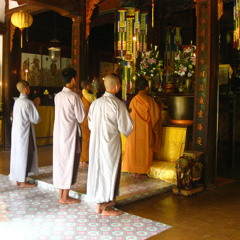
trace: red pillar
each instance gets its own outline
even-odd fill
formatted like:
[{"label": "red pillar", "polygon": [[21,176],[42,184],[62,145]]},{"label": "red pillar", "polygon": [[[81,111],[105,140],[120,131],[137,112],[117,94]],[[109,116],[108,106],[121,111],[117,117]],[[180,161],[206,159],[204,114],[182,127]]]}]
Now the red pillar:
[{"label": "red pillar", "polygon": [[196,3],[197,27],[197,60],[196,65],[195,106],[193,140],[194,150],[201,151],[205,153],[205,162],[204,179],[206,188],[211,188],[215,187],[216,177],[217,142],[217,118],[218,84],[218,67],[219,63],[218,54],[219,51],[218,46],[219,39],[218,28],[218,0],[197,0]]}]

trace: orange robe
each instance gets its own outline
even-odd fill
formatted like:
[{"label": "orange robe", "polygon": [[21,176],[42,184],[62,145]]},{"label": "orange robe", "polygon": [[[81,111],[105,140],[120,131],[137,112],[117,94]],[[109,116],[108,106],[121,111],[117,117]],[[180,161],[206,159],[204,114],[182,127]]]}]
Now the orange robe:
[{"label": "orange robe", "polygon": [[146,95],[143,91],[139,91],[139,93],[131,100],[129,108],[131,109],[130,115],[134,122],[134,128],[132,132],[126,140],[126,149],[124,154],[122,167],[122,171],[136,173],[140,174],[144,174],[148,173],[152,164],[153,156],[153,152],[156,152],[159,148],[160,144],[161,124],[161,113],[159,105],[154,101],[154,99]]},{"label": "orange robe", "polygon": [[82,150],[80,160],[82,162],[88,162],[89,158],[89,147],[90,131],[88,127],[88,119],[87,115],[88,115],[89,108],[91,104],[83,95],[82,100],[82,101],[84,105],[86,114],[84,120],[80,125],[81,125],[82,139]]}]

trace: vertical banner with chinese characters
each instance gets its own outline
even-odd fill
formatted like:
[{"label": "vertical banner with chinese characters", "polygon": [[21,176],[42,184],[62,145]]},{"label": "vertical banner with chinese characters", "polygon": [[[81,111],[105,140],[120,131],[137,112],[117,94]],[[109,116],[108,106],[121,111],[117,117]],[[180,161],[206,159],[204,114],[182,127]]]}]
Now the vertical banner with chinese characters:
[{"label": "vertical banner with chinese characters", "polygon": [[126,42],[126,51],[125,60],[128,61],[133,61],[133,40],[134,28],[133,30],[134,24],[134,17],[135,9],[133,8],[128,8],[127,17],[127,25]]},{"label": "vertical banner with chinese characters", "polygon": [[125,55],[126,51],[126,28],[127,30],[126,21],[126,15],[127,9],[123,8],[122,8],[118,10],[117,14],[117,18],[115,22],[116,26],[115,28],[116,33],[115,46],[115,57],[117,58],[121,58]]},{"label": "vertical banner with chinese characters", "polygon": [[140,53],[147,51],[147,13],[140,13],[140,10],[132,7],[119,8],[116,14],[115,29],[115,41],[114,45],[115,57],[121,59],[123,68],[122,75],[122,99],[127,101],[127,93],[135,93],[135,84],[136,78],[135,74],[136,66],[136,60]]},{"label": "vertical banner with chinese characters", "polygon": [[148,14],[146,13],[141,13],[140,16],[141,21],[140,26],[140,33],[139,46],[140,44],[139,48],[140,52],[144,52],[147,51],[147,30],[148,32],[147,24],[148,20],[147,18]]},{"label": "vertical banner with chinese characters", "polygon": [[77,86],[79,86],[80,78],[80,64],[81,58],[80,60],[81,52],[80,44],[81,28],[81,18],[79,17],[77,17],[72,19],[73,20],[72,31],[72,66],[77,72],[77,79],[76,77],[77,82]]},{"label": "vertical banner with chinese characters", "polygon": [[197,50],[196,73],[195,98],[194,130],[193,133],[193,144],[194,150],[204,152],[205,156],[205,160],[204,165],[205,165],[204,178],[205,185],[209,188],[214,187],[216,182],[216,172],[217,150],[217,138],[218,98],[218,89],[219,47],[216,43],[219,39],[218,22],[218,8],[216,8],[219,0],[197,0],[196,8],[197,22]]},{"label": "vertical banner with chinese characters", "polygon": [[207,100],[206,102],[207,90],[207,72],[209,63],[208,60],[208,21],[207,10],[208,4],[206,1],[199,4],[198,7],[199,7],[198,11],[199,15],[198,30],[197,36],[198,34],[197,61],[197,73],[198,79],[197,84],[196,95],[195,112],[196,110],[195,119],[195,124],[196,128],[195,135],[195,139],[194,147],[199,151],[203,151],[205,146],[204,145],[205,138],[206,134],[206,128],[207,126],[206,121],[207,115],[206,108]]},{"label": "vertical banner with chinese characters", "polygon": [[238,50],[240,50],[240,0],[234,0],[233,14],[234,24],[233,42],[233,47],[237,49]]}]

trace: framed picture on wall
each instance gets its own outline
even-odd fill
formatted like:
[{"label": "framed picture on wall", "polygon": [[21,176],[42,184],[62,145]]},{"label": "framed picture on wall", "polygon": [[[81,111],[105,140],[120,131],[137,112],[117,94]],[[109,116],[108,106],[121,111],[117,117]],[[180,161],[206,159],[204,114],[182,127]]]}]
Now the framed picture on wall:
[{"label": "framed picture on wall", "polygon": [[61,70],[62,70],[66,68],[72,67],[72,63],[71,58],[61,58]]},{"label": "framed picture on wall", "polygon": [[54,62],[51,61],[48,55],[42,55],[42,68],[43,78],[43,82],[42,86],[51,87],[60,87],[62,86],[61,75],[60,76],[61,70],[60,61]]},{"label": "framed picture on wall", "polygon": [[107,75],[113,73],[119,74],[118,73],[119,65],[115,63],[110,62],[106,62],[102,61],[100,63],[100,79],[102,79]]},{"label": "framed picture on wall", "polygon": [[114,68],[113,70],[113,63],[109,62],[107,62],[101,61],[100,64],[100,79],[102,79],[107,75],[113,72]]},{"label": "framed picture on wall", "polygon": [[28,53],[22,53],[21,56],[21,79],[24,80],[28,81],[31,86],[40,86],[42,85],[42,81],[41,62],[41,55]]}]

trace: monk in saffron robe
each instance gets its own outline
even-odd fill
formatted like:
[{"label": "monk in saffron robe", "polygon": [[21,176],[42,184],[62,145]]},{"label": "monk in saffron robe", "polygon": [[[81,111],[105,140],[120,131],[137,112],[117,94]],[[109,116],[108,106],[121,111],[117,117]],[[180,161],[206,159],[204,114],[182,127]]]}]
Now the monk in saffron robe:
[{"label": "monk in saffron robe", "polygon": [[139,91],[137,95],[131,100],[129,108],[131,117],[134,122],[134,128],[132,132],[126,140],[126,147],[123,159],[122,171],[127,172],[134,173],[137,178],[146,177],[146,175],[149,171],[152,164],[153,156],[153,152],[157,151],[159,147],[160,143],[161,117],[160,106],[156,103],[152,97],[148,96],[149,89],[147,80],[141,79],[138,85]]},{"label": "monk in saffron robe", "polygon": [[66,204],[77,203],[80,201],[69,196],[70,187],[76,182],[78,169],[79,165],[79,161],[81,150],[80,144],[82,139],[80,139],[81,133],[79,123],[83,122],[85,115],[85,111],[84,106],[78,94],[73,90],[76,86],[76,70],[72,68],[65,68],[62,72],[62,79],[65,85],[62,90],[62,91],[57,94],[56,95],[54,100],[55,104],[55,115],[53,135],[53,185],[59,189],[59,204]]},{"label": "monk in saffron robe", "polygon": [[81,81],[82,94],[82,98],[81,98],[85,108],[85,111],[86,115],[83,122],[80,124],[82,133],[82,151],[80,159],[80,162],[81,166],[85,167],[88,166],[89,156],[89,147],[90,131],[88,125],[88,119],[87,115],[88,115],[89,108],[91,104],[96,98],[93,94],[89,93],[89,92],[91,88],[91,83],[88,81],[83,81],[82,83]]},{"label": "monk in saffron robe", "polygon": [[115,96],[115,95],[120,89],[119,77],[113,74],[105,76],[104,83],[106,90],[103,96],[93,102],[90,107],[88,117],[89,129],[91,130],[89,156],[89,163],[87,185],[87,197],[89,201],[94,202],[98,204],[96,212],[103,215],[114,216],[122,214],[122,212],[113,208],[116,197],[119,193],[120,178],[121,172],[121,142],[120,133],[126,136],[130,134],[133,128],[133,123],[131,118],[124,103]]}]

